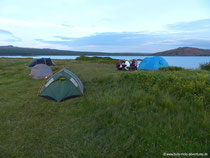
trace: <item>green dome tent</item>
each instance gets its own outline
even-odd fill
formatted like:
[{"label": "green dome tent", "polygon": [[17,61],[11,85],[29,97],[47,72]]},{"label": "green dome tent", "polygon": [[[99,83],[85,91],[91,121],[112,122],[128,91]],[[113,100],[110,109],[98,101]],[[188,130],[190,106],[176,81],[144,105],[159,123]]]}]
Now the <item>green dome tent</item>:
[{"label": "green dome tent", "polygon": [[41,85],[39,93],[39,96],[48,98],[54,100],[58,102],[71,98],[78,97],[84,95],[85,88],[80,78],[73,72],[65,68],[62,69],[56,73],[45,82],[45,84]]}]

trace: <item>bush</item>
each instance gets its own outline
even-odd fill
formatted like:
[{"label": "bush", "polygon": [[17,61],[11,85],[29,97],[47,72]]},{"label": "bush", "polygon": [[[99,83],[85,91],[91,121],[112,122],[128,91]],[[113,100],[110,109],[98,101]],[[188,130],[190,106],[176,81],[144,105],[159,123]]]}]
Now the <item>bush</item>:
[{"label": "bush", "polygon": [[76,60],[80,61],[84,61],[96,63],[111,64],[115,64],[117,60],[115,59],[113,59],[109,57],[95,57],[97,56],[91,57],[87,57],[82,55],[82,56],[76,58]]},{"label": "bush", "polygon": [[169,67],[163,67],[159,68],[159,70],[164,71],[180,71],[185,69],[181,67],[171,66],[167,66]]},{"label": "bush", "polygon": [[194,102],[198,101],[202,101],[202,105],[207,105],[210,99],[209,94],[209,84],[210,82],[209,75],[206,75],[198,73],[197,73],[193,75],[192,71],[190,76],[185,72],[187,71],[177,72],[169,72],[167,73],[158,71],[154,72],[150,72],[146,71],[148,72],[141,72],[133,74],[124,73],[120,75],[118,82],[123,85],[124,84],[128,85],[132,83],[134,87],[138,87],[138,89],[140,89],[151,94],[157,94],[162,91],[165,95],[167,93],[175,97],[177,97],[177,99],[185,99],[192,103],[193,104],[197,104]]},{"label": "bush", "polygon": [[206,70],[210,71],[210,62],[207,63],[201,64],[200,65],[200,69],[202,70]]}]

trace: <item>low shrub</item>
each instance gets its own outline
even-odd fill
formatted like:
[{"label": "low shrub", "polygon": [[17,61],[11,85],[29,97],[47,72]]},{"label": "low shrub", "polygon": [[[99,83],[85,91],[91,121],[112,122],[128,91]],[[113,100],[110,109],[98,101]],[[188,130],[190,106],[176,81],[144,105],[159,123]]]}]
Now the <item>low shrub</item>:
[{"label": "low shrub", "polygon": [[200,69],[202,70],[206,70],[210,71],[210,62],[207,63],[201,64],[200,65]]},{"label": "low shrub", "polygon": [[[99,57],[95,56],[93,57],[89,57],[82,55],[81,56],[76,58],[77,61],[85,61],[93,63],[97,63],[108,64],[115,64],[117,60],[118,59],[113,59],[109,57]],[[142,59],[138,59],[138,61],[142,61]],[[120,59],[120,62],[122,62],[122,59]]]},{"label": "low shrub", "polygon": [[111,64],[115,64],[117,60],[115,59],[113,59],[109,57],[95,57],[97,56],[91,57],[87,57],[82,55],[82,56],[76,58],[77,61],[84,61],[96,63]]},{"label": "low shrub", "polygon": [[184,68],[175,66],[169,66],[167,67],[163,67],[159,68],[159,70],[164,71],[179,71],[184,70]]}]

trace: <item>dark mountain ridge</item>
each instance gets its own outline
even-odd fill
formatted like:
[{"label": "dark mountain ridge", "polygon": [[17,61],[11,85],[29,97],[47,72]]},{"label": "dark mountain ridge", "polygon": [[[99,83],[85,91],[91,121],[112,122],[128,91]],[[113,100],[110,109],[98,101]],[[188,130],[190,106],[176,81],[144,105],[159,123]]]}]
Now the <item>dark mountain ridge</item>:
[{"label": "dark mountain ridge", "polygon": [[62,50],[43,48],[44,49],[33,48],[29,48],[15,47],[10,45],[8,46],[0,46],[0,56],[37,56],[44,55],[49,56],[47,55],[68,56],[78,56],[82,55],[91,56],[144,56],[149,54],[143,53],[116,53],[100,52],[96,52],[80,51],[76,51]]},{"label": "dark mountain ridge", "polygon": [[180,48],[165,51],[161,52],[155,53],[152,55],[163,56],[210,56],[210,50],[208,49],[203,49],[188,47],[178,47]]},{"label": "dark mountain ridge", "polygon": [[98,52],[78,51],[59,50],[55,49],[50,49],[46,48],[42,49],[34,48],[29,48],[15,47],[11,45],[7,46],[0,46],[0,56],[36,56],[47,55],[45,56],[51,55],[55,55],[63,56],[61,55],[68,56],[78,56],[82,55],[91,56],[210,56],[210,50],[208,49],[203,49],[188,47],[178,47],[180,48],[165,51],[156,53],[118,53]]}]

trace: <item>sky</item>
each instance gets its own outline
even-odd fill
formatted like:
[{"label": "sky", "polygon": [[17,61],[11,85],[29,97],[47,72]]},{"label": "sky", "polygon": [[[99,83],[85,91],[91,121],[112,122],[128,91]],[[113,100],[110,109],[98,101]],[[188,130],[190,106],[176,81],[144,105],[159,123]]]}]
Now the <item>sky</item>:
[{"label": "sky", "polygon": [[210,49],[210,0],[121,0],[107,0],[105,1],[93,0],[17,0],[0,0],[0,46],[9,45],[22,47],[47,48],[67,50],[88,51],[113,52],[134,52],[151,53],[158,52],[179,47],[195,47],[199,48]]}]

